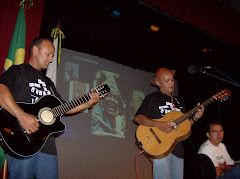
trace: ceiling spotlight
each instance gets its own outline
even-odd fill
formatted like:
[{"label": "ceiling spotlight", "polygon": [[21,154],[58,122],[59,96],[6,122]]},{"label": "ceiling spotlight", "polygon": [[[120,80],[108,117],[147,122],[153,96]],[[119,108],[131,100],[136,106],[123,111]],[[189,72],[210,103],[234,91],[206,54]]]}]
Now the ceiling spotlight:
[{"label": "ceiling spotlight", "polygon": [[119,11],[115,9],[108,9],[108,14],[112,16],[112,17],[116,17],[120,16],[120,11]]},{"label": "ceiling spotlight", "polygon": [[207,54],[212,51],[212,49],[206,46],[202,49],[202,53],[205,54]]},{"label": "ceiling spotlight", "polygon": [[152,24],[148,29],[149,32],[157,32],[159,30],[159,26],[158,26],[154,24]]}]

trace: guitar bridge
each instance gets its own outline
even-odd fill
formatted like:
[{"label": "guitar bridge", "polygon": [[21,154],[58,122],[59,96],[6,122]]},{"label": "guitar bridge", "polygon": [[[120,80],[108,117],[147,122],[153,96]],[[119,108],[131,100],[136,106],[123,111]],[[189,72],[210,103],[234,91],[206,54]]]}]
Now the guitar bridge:
[{"label": "guitar bridge", "polygon": [[157,135],[151,127],[150,131],[153,135],[159,144],[161,144],[162,143],[158,136]]},{"label": "guitar bridge", "polygon": [[32,138],[31,134],[27,134],[27,132],[19,125],[21,131],[22,131],[26,138],[28,142],[32,142],[33,140],[33,136]]},{"label": "guitar bridge", "polygon": [[[152,143],[150,138],[147,136],[140,141],[137,143],[142,147],[144,145],[146,145]],[[145,141],[145,142],[144,143],[144,141]],[[146,141],[147,141],[147,142],[146,143]]]},{"label": "guitar bridge", "polygon": [[33,140],[33,136],[29,134],[26,133],[24,134],[28,141],[28,142],[32,142]]}]

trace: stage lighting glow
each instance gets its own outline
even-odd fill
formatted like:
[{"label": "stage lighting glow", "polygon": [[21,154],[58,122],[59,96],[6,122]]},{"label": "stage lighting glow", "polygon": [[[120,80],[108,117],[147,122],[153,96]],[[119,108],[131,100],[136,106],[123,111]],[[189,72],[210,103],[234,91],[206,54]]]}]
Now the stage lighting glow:
[{"label": "stage lighting glow", "polygon": [[114,9],[110,9],[109,12],[110,15],[114,17],[116,17],[120,16],[120,12],[119,11]]},{"label": "stage lighting glow", "polygon": [[153,24],[149,27],[148,31],[153,32],[157,32],[159,30],[159,26],[158,26],[154,24]]}]

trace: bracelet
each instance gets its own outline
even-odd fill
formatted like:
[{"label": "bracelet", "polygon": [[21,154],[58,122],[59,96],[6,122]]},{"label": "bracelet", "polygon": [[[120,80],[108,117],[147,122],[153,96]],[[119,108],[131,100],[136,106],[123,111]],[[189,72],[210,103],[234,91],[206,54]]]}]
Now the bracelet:
[{"label": "bracelet", "polygon": [[193,115],[192,119],[194,122],[198,122],[198,120],[194,120],[194,116]]}]

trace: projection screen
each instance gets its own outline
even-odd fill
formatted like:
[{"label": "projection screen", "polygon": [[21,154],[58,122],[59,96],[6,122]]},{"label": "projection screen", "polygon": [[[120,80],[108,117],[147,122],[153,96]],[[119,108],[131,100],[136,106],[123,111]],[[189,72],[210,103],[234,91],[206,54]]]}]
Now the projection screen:
[{"label": "projection screen", "polygon": [[[97,86],[103,84],[107,84],[110,88],[110,93],[91,109],[87,109],[76,115],[65,117],[61,119],[66,126],[66,131],[61,134],[56,140],[58,152],[59,174],[59,178],[65,179],[68,178],[74,179],[81,178],[92,179],[94,178],[99,179],[103,178],[106,179],[137,178],[136,163],[136,156],[141,150],[136,143],[135,132],[138,126],[133,121],[134,114],[141,104],[142,101],[146,95],[158,89],[150,84],[154,76],[154,74],[129,67],[95,56],[62,48],[61,53],[61,60],[57,70],[57,88],[63,99],[67,101],[86,94]],[[148,158],[142,154],[138,160],[138,168],[141,178],[152,178],[152,165]],[[177,87],[174,92],[177,94]]]}]

